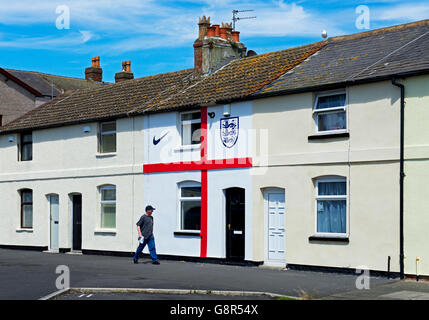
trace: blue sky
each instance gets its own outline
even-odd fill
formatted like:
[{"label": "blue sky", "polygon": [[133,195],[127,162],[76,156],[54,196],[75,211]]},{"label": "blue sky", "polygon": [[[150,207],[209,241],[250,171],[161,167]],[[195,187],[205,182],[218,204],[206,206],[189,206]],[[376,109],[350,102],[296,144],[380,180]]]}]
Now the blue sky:
[{"label": "blue sky", "polygon": [[[237,30],[241,32],[241,39],[248,48],[260,53],[273,51],[321,40],[321,31],[326,29],[330,36],[360,32],[355,23],[357,17],[356,8],[361,5],[366,5],[370,10],[370,29],[415,21],[429,18],[429,1],[408,1],[390,0],[366,1],[326,0],[322,1],[250,0],[210,0],[204,1],[129,0],[0,0],[0,67],[36,71],[75,77],[83,77],[85,67],[90,66],[91,56],[100,56],[103,70],[103,80],[113,82],[115,72],[121,71],[121,61],[132,60],[132,70],[137,77],[193,67],[193,44],[198,32],[197,22],[199,16],[205,15],[210,16],[213,23],[230,22],[233,9],[255,9],[250,15],[257,15],[257,20],[242,20],[237,23]],[[62,11],[56,13],[57,6],[67,6],[70,11],[70,29],[57,29],[56,22]]]}]

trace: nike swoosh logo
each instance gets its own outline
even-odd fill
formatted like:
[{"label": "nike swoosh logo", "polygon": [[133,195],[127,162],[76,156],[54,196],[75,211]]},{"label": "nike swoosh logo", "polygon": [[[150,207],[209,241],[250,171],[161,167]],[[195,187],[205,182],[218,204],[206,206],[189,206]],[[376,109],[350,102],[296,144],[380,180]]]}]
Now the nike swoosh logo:
[{"label": "nike swoosh logo", "polygon": [[153,144],[156,145],[168,134],[168,132],[166,133],[158,139],[157,140],[154,135],[153,139]]}]

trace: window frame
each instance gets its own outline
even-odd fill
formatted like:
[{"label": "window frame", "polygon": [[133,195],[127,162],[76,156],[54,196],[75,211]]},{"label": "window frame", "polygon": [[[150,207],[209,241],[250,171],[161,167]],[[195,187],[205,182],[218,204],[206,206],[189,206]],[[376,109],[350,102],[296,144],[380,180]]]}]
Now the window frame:
[{"label": "window frame", "polygon": [[[33,132],[31,131],[28,131],[20,133],[19,153],[19,161],[21,162],[32,161],[33,159]],[[31,145],[31,158],[29,159],[23,159],[24,150],[24,146],[26,146],[27,145]],[[24,142],[24,136],[28,136],[26,135],[31,136],[31,142]]]},{"label": "window frame", "polygon": [[[97,150],[99,154],[113,154],[117,152],[117,121],[115,120],[111,121],[107,121],[99,122],[98,127],[98,150]],[[115,136],[115,151],[103,152],[102,150],[103,136],[106,135],[111,135],[109,134],[114,134]],[[113,131],[109,131],[103,132],[103,130],[102,129],[104,124],[110,124],[113,123],[115,124],[115,130]]]},{"label": "window frame", "polygon": [[[315,197],[314,195],[315,201],[315,236],[319,237],[334,238],[348,238],[349,232],[349,212],[348,208],[349,198],[348,191],[347,178],[339,176],[327,176],[325,177],[320,177],[315,180]],[[318,226],[318,200],[346,200],[346,210],[345,214],[346,220],[346,229],[344,233],[336,233],[322,232],[318,232],[317,228]],[[319,196],[319,183],[323,183],[330,182],[346,182],[346,195],[339,195]]]},{"label": "window frame", "polygon": [[[316,134],[321,135],[327,135],[331,134],[344,133],[348,132],[348,123],[347,118],[348,120],[347,107],[347,95],[346,90],[337,90],[333,91],[317,93],[315,99],[312,111],[313,118],[315,125],[315,130]],[[331,130],[319,131],[319,115],[327,114],[331,113],[335,113],[337,111],[345,111],[345,128],[343,129]],[[345,95],[345,105],[342,107],[337,107],[321,109],[316,109],[318,104],[319,98],[324,97],[331,96],[335,96],[337,95]]]},{"label": "window frame", "polygon": [[[182,115],[197,113],[199,114],[199,119],[185,120],[187,122],[192,125],[193,124],[199,123],[200,125],[200,133],[201,131],[201,123],[202,125],[201,118],[201,111],[199,110],[197,111],[190,111],[180,112],[179,115],[179,129],[180,143],[180,147],[184,147],[187,148],[191,147],[193,148],[197,148],[201,146],[201,142],[197,144],[192,144],[192,133],[191,136],[191,144],[184,144],[183,141],[183,124]],[[200,135],[200,142],[201,140],[201,133]]]},{"label": "window frame", "polygon": [[182,197],[182,188],[193,187],[199,187],[201,192],[201,183],[193,181],[187,181],[179,183],[178,184],[178,199],[177,203],[178,209],[178,223],[177,228],[178,232],[200,235],[201,231],[201,215],[200,218],[200,230],[190,230],[182,229],[182,202],[185,201],[199,202],[201,208],[201,196],[199,197]]},{"label": "window frame", "polygon": [[[117,190],[116,185],[103,185],[98,187],[99,193],[99,229],[102,230],[116,230],[117,226]],[[109,228],[103,227],[103,204],[114,204],[115,206],[115,225],[113,228]],[[103,200],[103,190],[115,190],[115,200]]]},{"label": "window frame", "polygon": [[[34,218],[33,212],[34,214],[33,205],[34,207],[33,190],[31,189],[25,188],[19,190],[20,196],[20,222],[20,229],[31,230],[32,230],[34,225],[33,216]],[[26,205],[31,205],[32,224],[31,227],[26,227],[23,225],[24,219],[24,206]],[[31,192],[31,202],[26,202],[25,203],[23,193],[26,192]]]}]

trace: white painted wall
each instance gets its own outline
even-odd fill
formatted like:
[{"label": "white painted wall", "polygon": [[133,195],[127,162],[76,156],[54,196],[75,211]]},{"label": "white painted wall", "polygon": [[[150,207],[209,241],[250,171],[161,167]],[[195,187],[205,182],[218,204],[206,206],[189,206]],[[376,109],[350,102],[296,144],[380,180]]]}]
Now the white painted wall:
[{"label": "white painted wall", "polygon": [[191,256],[200,257],[200,236],[175,236],[173,232],[180,231],[180,225],[179,188],[179,183],[187,181],[201,182],[201,173],[198,171],[188,172],[159,173],[149,174],[144,174],[144,182],[145,188],[144,203],[149,204],[156,208],[153,215],[154,219],[154,234],[156,241],[157,252],[161,254]]},{"label": "white painted wall", "polygon": [[236,187],[245,188],[245,260],[253,261],[253,235],[252,212],[252,181],[249,168],[240,168],[242,169],[213,170],[208,172],[208,210],[207,253],[209,257],[226,258],[226,210],[225,189]]},{"label": "white painted wall", "polygon": [[[266,240],[266,225],[264,221],[264,206],[263,191],[267,188],[274,187],[286,189],[286,263],[306,265],[355,268],[363,264],[372,269],[386,271],[388,255],[392,258],[392,271],[398,271],[399,265],[399,91],[388,81],[350,87],[346,89],[348,105],[347,113],[350,138],[329,140],[309,141],[308,137],[315,134],[315,126],[312,114],[315,94],[311,93],[296,94],[254,101],[254,110],[253,124],[256,131],[256,151],[261,150],[261,146],[265,145],[268,165],[253,170],[253,200],[254,250],[255,260],[264,259],[264,244]],[[309,241],[309,237],[314,235],[316,219],[314,178],[331,175],[346,177],[348,184],[348,230],[350,243],[346,244],[327,241]],[[267,140],[259,140],[264,129],[268,133]]]},{"label": "white painted wall", "polygon": [[221,119],[226,117],[223,116],[224,110],[224,106],[209,107],[207,111],[216,113],[214,118],[207,117],[208,125],[207,124],[208,133],[208,150],[207,157],[209,160],[239,158],[245,158],[251,156],[252,152],[253,131],[252,128],[252,102],[243,102],[231,104],[231,117],[239,117],[239,131],[237,143],[232,148],[228,148],[224,146],[220,137],[220,129]]},{"label": "white painted wall", "polygon": [[[23,162],[17,161],[19,135],[0,135],[0,216],[6,223],[0,224],[0,244],[38,246],[49,246],[49,212],[47,194],[54,193],[59,195],[60,219],[60,248],[70,248],[72,223],[70,193],[82,193],[82,249],[118,251],[135,251],[137,232],[134,226],[145,206],[143,202],[143,176],[142,172],[143,154],[143,120],[141,116],[133,119],[127,118],[117,120],[117,153],[107,156],[97,154],[97,123],[93,123],[33,131],[33,160]],[[103,232],[100,228],[100,201],[97,187],[104,184],[112,184],[117,186],[117,228],[112,232]],[[29,188],[33,190],[33,231],[20,230],[20,198],[18,190],[22,188]],[[89,125],[92,130],[88,133],[84,133],[82,128]],[[9,136],[15,137],[12,143],[8,141]]]}]

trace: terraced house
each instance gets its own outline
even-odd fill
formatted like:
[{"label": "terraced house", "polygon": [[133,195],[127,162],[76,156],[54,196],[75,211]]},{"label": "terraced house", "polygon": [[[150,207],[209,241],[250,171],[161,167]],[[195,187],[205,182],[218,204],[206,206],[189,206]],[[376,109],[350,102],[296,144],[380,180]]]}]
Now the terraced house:
[{"label": "terraced house", "polygon": [[27,247],[44,250],[129,253],[135,249],[137,236],[135,224],[148,203],[156,207],[155,235],[160,255],[240,261],[295,267],[360,268],[411,275],[429,275],[429,257],[427,253],[428,201],[424,189],[428,158],[427,105],[429,89],[429,20],[335,38],[295,48],[259,55],[247,50],[229,24],[213,25],[204,16],[199,22],[199,35],[194,44],[195,64],[192,69],[134,79],[127,61],[115,85],[78,90],[43,105],[2,128],[0,136],[0,200],[1,206],[0,245],[8,247]]},{"label": "terraced house", "polygon": [[101,81],[95,81],[91,78],[91,73],[87,74],[85,79],[73,78],[28,71],[6,69],[0,68],[0,126],[4,125],[14,120],[44,103],[67,92],[79,89],[94,87],[101,85]]}]

